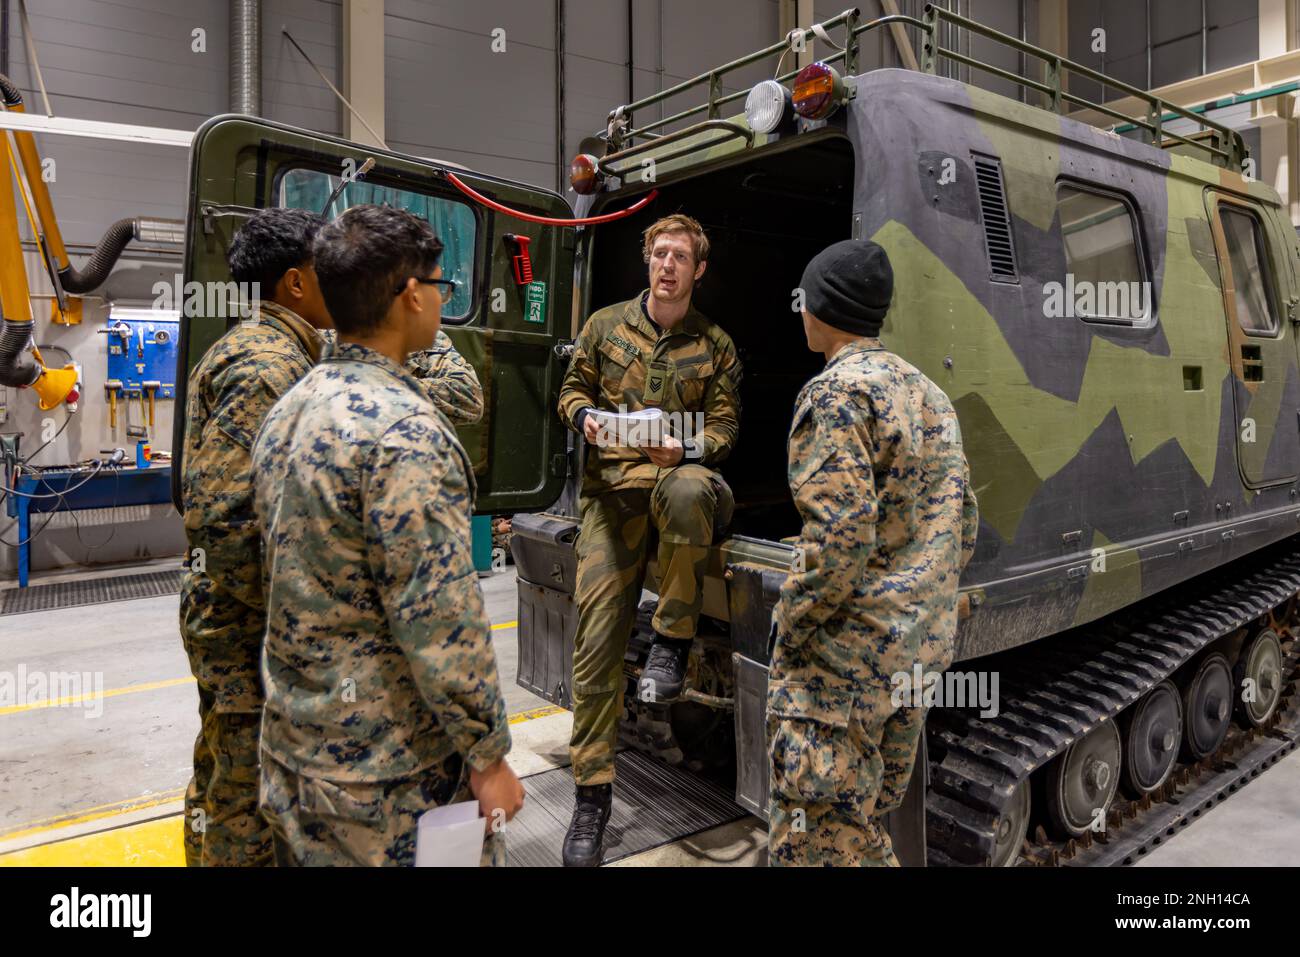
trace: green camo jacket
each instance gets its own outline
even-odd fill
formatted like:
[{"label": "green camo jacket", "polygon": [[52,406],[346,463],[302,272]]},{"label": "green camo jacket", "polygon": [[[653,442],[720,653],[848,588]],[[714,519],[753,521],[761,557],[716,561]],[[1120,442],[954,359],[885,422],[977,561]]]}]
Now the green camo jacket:
[{"label": "green camo jacket", "polygon": [[471,468],[451,426],[410,373],[376,351],[343,342],[275,406],[254,447],[255,507],[264,529],[267,584],[267,623],[262,672],[267,697],[262,732],[262,749],[298,774],[346,782],[375,782],[407,777],[459,753],[471,767],[481,770],[506,755],[510,738],[488,623],[470,549],[470,519],[475,489]]},{"label": "green camo jacket", "polygon": [[278,304],[261,301],[255,318],[231,328],[204,356],[192,376],[186,404],[185,446],[181,480],[183,518],[189,549],[189,569],[182,587],[181,620],[192,665],[201,687],[212,692],[220,710],[253,711],[262,705],[259,665],[263,612],[260,534],[252,508],[251,449],[258,430],[275,402],[303,377],[320,356],[324,340],[305,320]]}]

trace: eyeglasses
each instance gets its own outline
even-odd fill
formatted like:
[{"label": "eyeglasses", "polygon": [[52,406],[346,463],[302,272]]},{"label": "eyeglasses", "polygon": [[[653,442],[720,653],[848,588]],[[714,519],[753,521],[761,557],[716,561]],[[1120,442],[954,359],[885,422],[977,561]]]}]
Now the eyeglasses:
[{"label": "eyeglasses", "polygon": [[[419,284],[438,286],[442,304],[447,304],[454,298],[458,285],[457,281],[443,278],[433,279],[421,279],[413,276]],[[407,286],[405,281],[395,290],[394,295],[399,295],[406,290]]]}]

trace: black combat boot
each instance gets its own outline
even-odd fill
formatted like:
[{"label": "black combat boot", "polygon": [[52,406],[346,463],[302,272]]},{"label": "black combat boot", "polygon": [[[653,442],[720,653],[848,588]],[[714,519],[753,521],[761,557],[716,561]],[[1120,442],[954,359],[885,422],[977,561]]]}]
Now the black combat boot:
[{"label": "black combat boot", "polygon": [[576,801],[574,813],[563,843],[562,854],[563,865],[567,867],[596,867],[601,863],[604,831],[611,813],[612,803],[612,784],[587,786],[577,785],[576,790]]},{"label": "black combat boot", "polygon": [[688,658],[694,639],[675,639],[656,634],[638,685],[638,698],[643,701],[668,702],[675,700],[682,691]]}]

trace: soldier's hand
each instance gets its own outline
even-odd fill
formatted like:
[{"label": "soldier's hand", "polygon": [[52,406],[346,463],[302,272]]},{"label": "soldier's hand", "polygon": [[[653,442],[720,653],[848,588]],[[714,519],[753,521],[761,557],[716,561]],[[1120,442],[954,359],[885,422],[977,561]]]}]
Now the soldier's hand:
[{"label": "soldier's hand", "polygon": [[485,829],[489,834],[504,821],[509,821],[522,808],[525,796],[522,784],[503,758],[481,772],[470,769],[470,789],[479,804],[480,812],[485,819]]},{"label": "soldier's hand", "polygon": [[583,432],[586,442],[590,445],[594,446],[598,444],[599,425],[594,414],[589,413],[584,420],[583,425]]},{"label": "soldier's hand", "polygon": [[681,442],[673,436],[664,436],[662,446],[656,447],[652,446],[645,449],[647,455],[656,466],[662,468],[674,466],[681,462],[684,456],[684,448]]}]

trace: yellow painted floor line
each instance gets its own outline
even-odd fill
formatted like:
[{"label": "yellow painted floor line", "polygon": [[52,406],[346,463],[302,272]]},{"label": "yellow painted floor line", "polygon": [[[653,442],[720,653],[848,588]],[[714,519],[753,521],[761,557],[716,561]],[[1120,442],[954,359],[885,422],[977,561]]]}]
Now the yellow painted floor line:
[{"label": "yellow painted floor line", "polygon": [[[55,832],[74,826],[115,817],[174,802],[183,798],[184,787],[125,802],[119,802],[29,822],[12,831],[0,834],[0,839],[6,842],[48,832],[53,840],[40,845],[0,855],[0,866],[183,866],[182,815],[176,815],[125,827],[108,829],[60,841]],[[549,705],[509,715],[508,722],[515,725],[565,712],[563,708]],[[175,836],[165,825],[174,821]]]},{"label": "yellow painted floor line", "polygon": [[0,841],[7,842],[34,835],[58,830],[82,824],[114,817],[182,800],[185,791],[183,787],[169,791],[71,812],[47,818],[27,822],[10,831],[0,832]]},{"label": "yellow painted floor line", "polygon": [[[73,696],[67,696],[25,704],[0,707],[0,716],[58,707],[73,707],[103,698],[153,691],[185,684],[194,683],[193,675],[165,680],[105,690],[96,695],[95,693]],[[517,620],[491,625],[493,631],[514,628],[519,624]]]},{"label": "yellow painted floor line", "polygon": [[565,709],[553,705],[549,705],[534,709],[516,713],[509,716],[508,721],[509,725],[514,725],[560,713],[563,713]]},{"label": "yellow painted floor line", "polygon": [[0,868],[15,867],[184,866],[184,848],[183,815],[178,814],[25,849],[0,856]]},{"label": "yellow painted floor line", "polygon": [[193,675],[180,678],[176,678],[113,689],[108,689],[96,694],[95,693],[42,700],[33,703],[0,707],[0,716],[55,707],[71,707],[105,698],[151,691],[195,682]]}]

